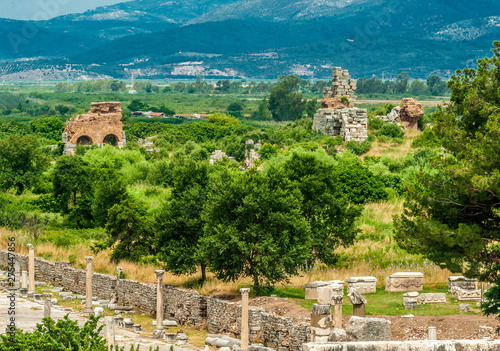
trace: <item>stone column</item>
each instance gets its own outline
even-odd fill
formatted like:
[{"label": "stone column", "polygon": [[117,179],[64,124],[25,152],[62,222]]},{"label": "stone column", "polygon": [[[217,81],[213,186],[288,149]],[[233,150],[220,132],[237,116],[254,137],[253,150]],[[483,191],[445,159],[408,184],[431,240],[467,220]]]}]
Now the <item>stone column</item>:
[{"label": "stone column", "polygon": [[92,304],[92,277],[93,273],[92,268],[92,263],[93,257],[91,256],[87,256],[86,258],[85,256],[86,264],[86,307],[84,311],[86,313],[93,313]]},{"label": "stone column", "polygon": [[332,330],[332,325],[333,323],[331,314],[332,310],[332,306],[329,304],[313,304],[311,315],[311,332],[312,342],[327,342],[330,334]]},{"label": "stone column", "polygon": [[34,253],[34,248],[32,244],[28,244],[29,254],[29,267],[28,271],[29,275],[29,291],[27,292],[31,293],[30,292],[34,294],[35,290],[35,274]]},{"label": "stone column", "polygon": [[437,332],[436,327],[432,327],[432,326],[428,328],[428,340],[437,340]]},{"label": "stone column", "polygon": [[343,296],[336,296],[333,298],[334,306],[334,327],[340,329],[342,329],[342,314]]},{"label": "stone column", "polygon": [[242,304],[241,325],[241,350],[248,350],[249,342],[249,321],[248,314],[249,294],[250,288],[241,288],[240,291],[242,295],[242,301],[241,306]]},{"label": "stone column", "polygon": [[52,317],[51,316],[51,300],[53,296],[51,293],[45,293],[44,296],[45,300],[44,301],[44,318]]},{"label": "stone column", "polygon": [[156,328],[153,333],[153,337],[158,339],[162,338],[164,334],[163,319],[164,315],[163,306],[163,299],[162,290],[164,270],[155,270],[156,277],[157,281],[157,298],[156,321]]},{"label": "stone column", "polygon": [[15,258],[14,268],[15,272],[14,289],[19,292],[21,280],[21,269],[18,255],[16,255]]},{"label": "stone column", "polygon": [[22,271],[22,288],[26,289],[28,284],[27,282],[28,280],[28,272],[26,271]]},{"label": "stone column", "polygon": [[353,315],[356,316],[361,317],[365,317],[365,306],[367,302],[365,298],[355,289],[351,288],[350,292],[348,294],[349,299],[351,303],[353,306]]},{"label": "stone column", "polygon": [[106,337],[108,347],[116,345],[115,344],[115,322],[114,317],[105,317],[105,339]]}]

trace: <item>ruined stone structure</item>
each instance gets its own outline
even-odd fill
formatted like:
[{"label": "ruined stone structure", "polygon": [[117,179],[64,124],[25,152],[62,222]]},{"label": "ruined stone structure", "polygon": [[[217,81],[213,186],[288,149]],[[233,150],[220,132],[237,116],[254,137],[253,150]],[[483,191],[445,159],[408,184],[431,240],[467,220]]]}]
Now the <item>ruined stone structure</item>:
[{"label": "ruined stone structure", "polygon": [[355,108],[351,101],[354,99],[354,94],[356,87],[355,81],[351,79],[347,71],[335,66],[333,69],[333,86],[324,88],[323,97],[321,103],[321,107],[314,116],[313,129],[319,131],[324,135],[335,136],[340,135],[346,141],[356,141],[361,142],[367,139],[367,127],[368,119],[366,109],[361,109]]},{"label": "ruined stone structure", "polygon": [[86,145],[95,144],[99,145],[110,144],[122,147],[126,144],[125,134],[123,130],[121,102],[101,102],[99,103],[91,103],[91,110],[86,114],[78,115],[70,119],[66,124],[62,138],[65,145],[64,154],[71,154],[76,145]]},{"label": "ruined stone structure", "polygon": [[417,130],[418,126],[418,121],[424,114],[424,110],[422,104],[412,98],[405,98],[402,102],[400,114],[400,118],[402,125],[403,130],[407,130],[412,129]]},{"label": "ruined stone structure", "polygon": [[356,289],[359,293],[363,294],[376,293],[376,284],[377,280],[375,277],[371,276],[368,276],[364,277],[352,277],[344,279],[346,280],[348,290],[351,289]]}]

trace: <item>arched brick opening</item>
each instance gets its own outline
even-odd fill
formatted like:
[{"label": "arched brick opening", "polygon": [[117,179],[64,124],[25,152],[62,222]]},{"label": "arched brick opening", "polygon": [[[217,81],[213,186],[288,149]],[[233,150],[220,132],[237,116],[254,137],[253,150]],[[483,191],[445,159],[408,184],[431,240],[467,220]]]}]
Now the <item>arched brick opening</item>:
[{"label": "arched brick opening", "polygon": [[110,144],[114,146],[116,146],[118,144],[118,140],[119,140],[117,136],[113,134],[109,134],[104,137],[103,142],[105,144]]},{"label": "arched brick opening", "polygon": [[85,135],[81,135],[77,140],[76,144],[83,145],[88,145],[92,144],[92,140],[89,136]]}]

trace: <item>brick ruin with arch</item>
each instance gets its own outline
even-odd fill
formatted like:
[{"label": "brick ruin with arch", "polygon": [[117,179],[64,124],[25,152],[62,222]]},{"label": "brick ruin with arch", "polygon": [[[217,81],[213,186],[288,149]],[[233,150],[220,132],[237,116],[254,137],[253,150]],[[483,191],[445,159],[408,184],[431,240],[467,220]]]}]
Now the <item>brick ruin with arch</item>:
[{"label": "brick ruin with arch", "polygon": [[120,102],[95,102],[91,104],[91,108],[89,112],[85,114],[75,116],[66,122],[65,129],[62,135],[63,142],[65,143],[64,154],[73,154],[76,145],[85,145],[96,144],[100,146],[107,144],[123,147],[126,143],[125,133],[123,132],[122,111]]}]

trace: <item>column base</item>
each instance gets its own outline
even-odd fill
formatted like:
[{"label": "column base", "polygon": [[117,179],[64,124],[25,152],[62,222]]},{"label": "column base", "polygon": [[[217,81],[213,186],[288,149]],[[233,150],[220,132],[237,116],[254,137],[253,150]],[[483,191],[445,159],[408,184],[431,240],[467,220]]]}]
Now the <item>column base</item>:
[{"label": "column base", "polygon": [[85,308],[84,313],[94,314],[94,310],[91,308]]},{"label": "column base", "polygon": [[165,331],[164,329],[155,329],[153,332],[153,338],[156,339],[162,339],[164,337]]}]

